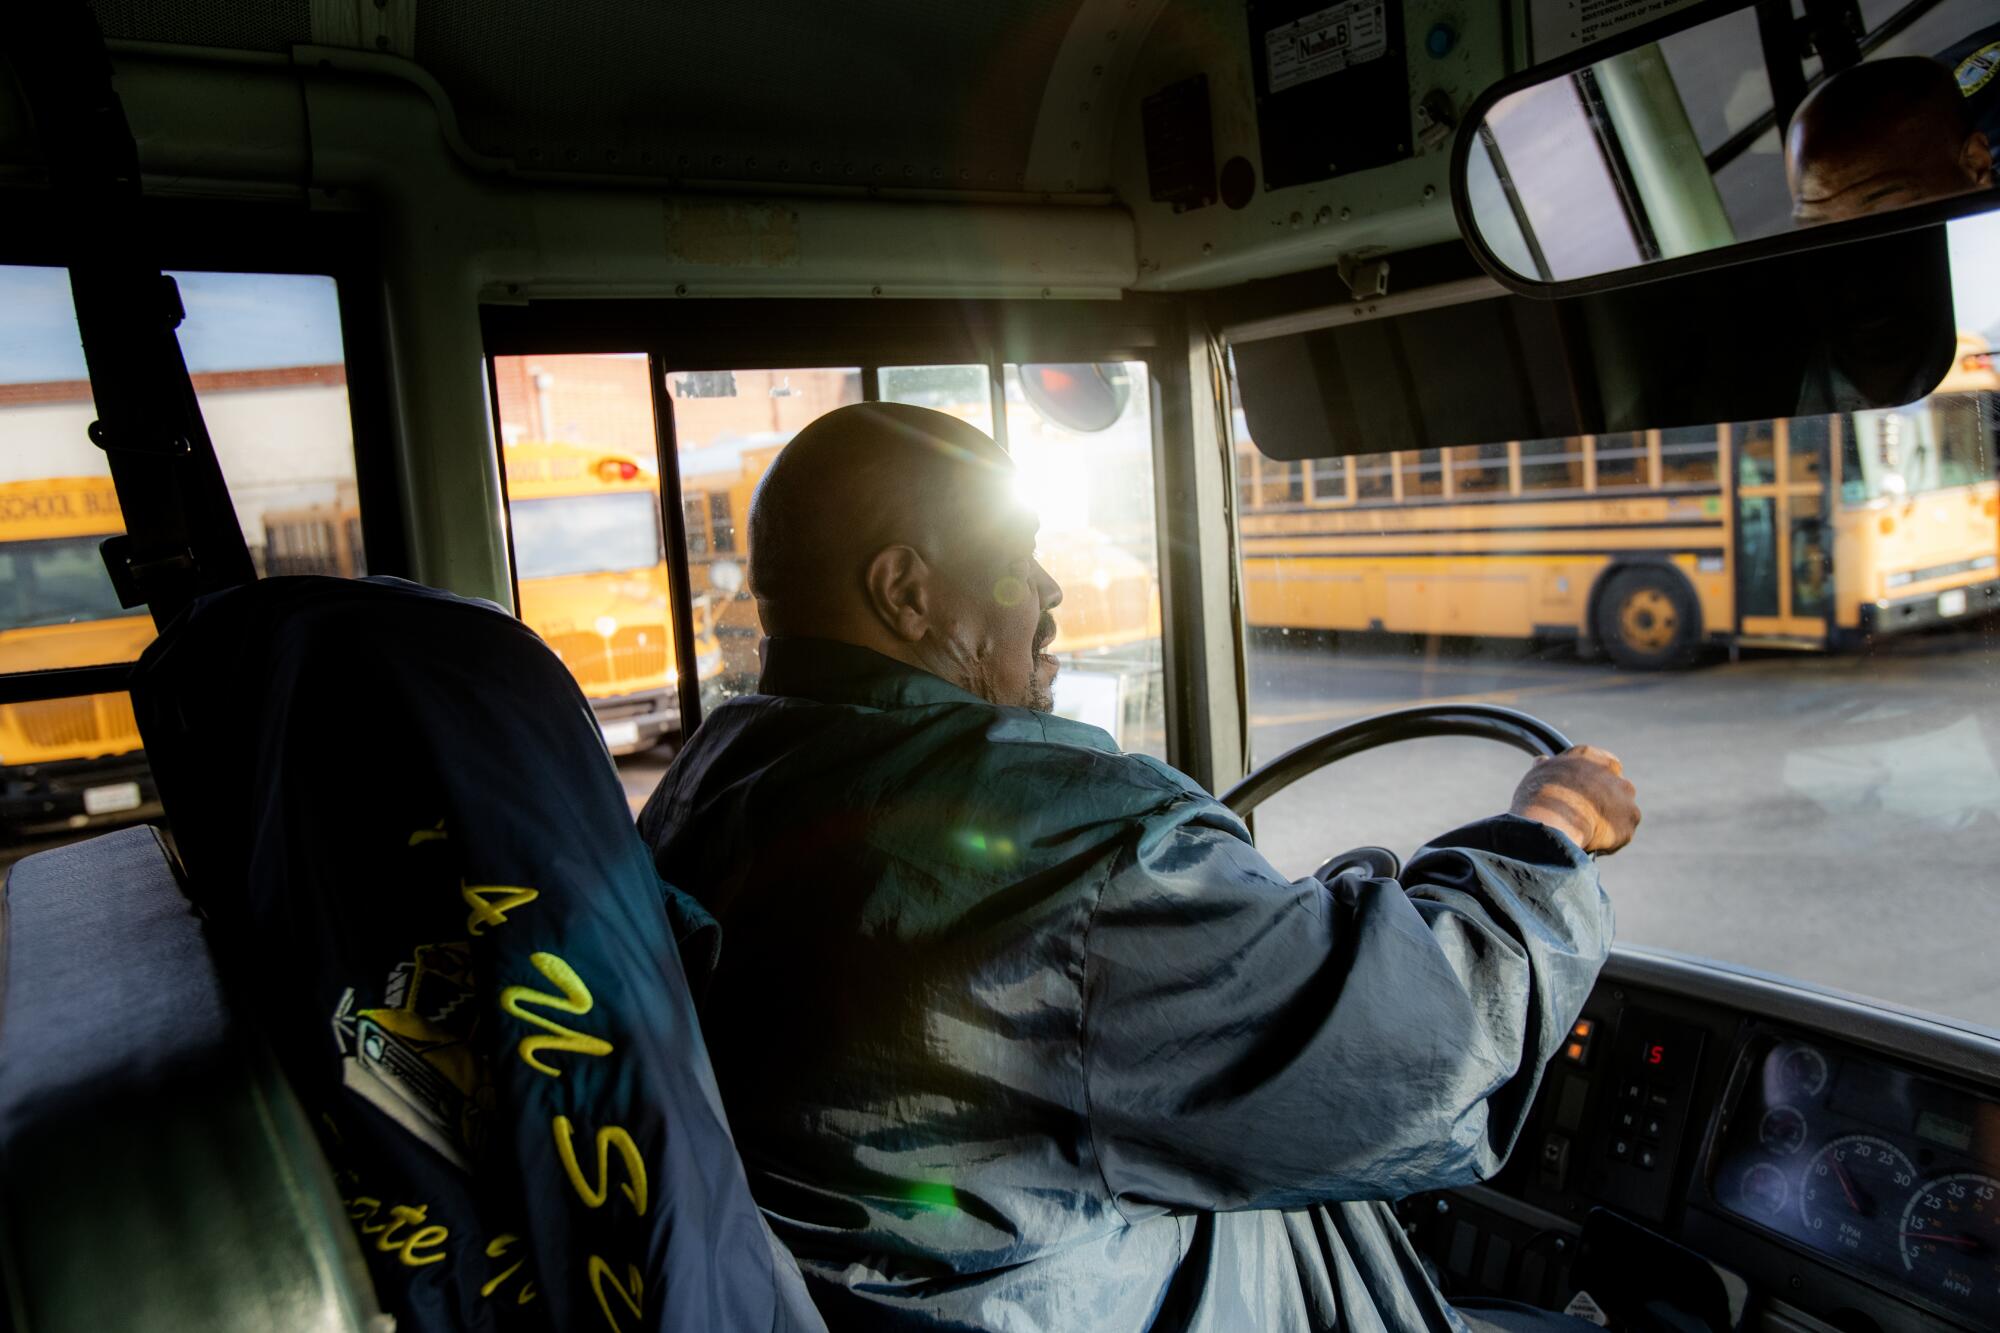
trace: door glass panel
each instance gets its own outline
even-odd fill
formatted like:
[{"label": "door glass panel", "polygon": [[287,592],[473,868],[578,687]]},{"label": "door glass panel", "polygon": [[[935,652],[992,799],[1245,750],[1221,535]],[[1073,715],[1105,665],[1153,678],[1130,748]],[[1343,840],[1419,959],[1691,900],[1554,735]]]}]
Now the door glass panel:
[{"label": "door glass panel", "polygon": [[1786,500],[1790,533],[1790,552],[1792,587],[1792,615],[1800,617],[1820,617],[1829,613],[1832,596],[1832,555],[1828,527],[1822,513],[1823,499],[1817,496],[1790,496]]},{"label": "door glass panel", "polygon": [[[1165,724],[1150,386],[1144,362],[1055,367],[1005,366],[1006,440],[1018,470],[1022,498],[1040,513],[1039,557],[1064,591],[1053,650],[1064,665],[1055,684],[1056,711],[1109,730],[1124,749],[1165,757]],[[1262,490],[1302,499],[1301,467],[1262,460]],[[1274,472],[1281,466],[1287,480],[1274,489]]]},{"label": "door glass panel", "polygon": [[1776,423],[1768,421],[1738,423],[1732,427],[1736,458],[1737,484],[1745,486],[1774,484],[1777,480],[1776,459]]},{"label": "door glass panel", "polygon": [[[337,290],[333,278],[318,275],[175,272],[186,314],[179,340],[252,560],[260,573],[365,574]],[[154,636],[147,612],[120,607],[99,553],[100,543],[124,529],[106,455],[85,436],[96,412],[65,269],[0,265],[0,673],[110,664],[133,660]],[[0,706],[0,851],[159,814],[130,703],[123,693]]]},{"label": "door glass panel", "polygon": [[879,395],[882,401],[903,403],[930,408],[957,416],[990,436],[994,433],[990,369],[984,365],[942,365],[907,367],[882,367],[878,374]]},{"label": "door glass panel", "polygon": [[1740,614],[1746,616],[1775,616],[1779,614],[1778,565],[1776,520],[1777,502],[1769,497],[1741,497],[1738,508],[1738,555],[1739,559],[1738,602]]},{"label": "door glass panel", "polygon": [[[567,666],[593,710],[608,748],[630,776],[654,748],[680,730],[679,671],[660,509],[656,435],[647,357],[636,354],[500,356],[492,364],[518,613]],[[705,681],[719,673],[718,653],[702,607],[696,607],[697,664]]]},{"label": "door glass panel", "polygon": [[1824,484],[1827,472],[1831,437],[1831,417],[1792,418],[1787,424],[1787,484],[1815,483]]},{"label": "door glass panel", "polygon": [[[713,625],[718,654],[714,674],[702,677],[705,706],[755,691],[759,675],[762,628],[748,582],[749,563],[756,557],[749,544],[749,508],[754,489],[780,451],[805,426],[835,408],[862,401],[862,373],[858,367],[790,369],[750,369],[700,374],[727,382],[729,391],[693,395],[679,386],[701,382],[692,374],[668,371],[683,492],[690,515],[699,510],[707,521],[705,533],[689,523],[690,583],[697,602]],[[898,402],[921,398],[919,404],[965,416],[991,401],[984,387],[988,373],[982,367],[906,367],[882,370],[880,384],[899,393]],[[977,391],[967,371],[978,373]]]}]

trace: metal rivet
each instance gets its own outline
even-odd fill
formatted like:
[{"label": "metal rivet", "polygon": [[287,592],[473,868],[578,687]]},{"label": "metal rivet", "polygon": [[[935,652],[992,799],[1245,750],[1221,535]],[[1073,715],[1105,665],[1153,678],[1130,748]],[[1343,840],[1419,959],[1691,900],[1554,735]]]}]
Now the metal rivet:
[{"label": "metal rivet", "polygon": [[1101,77],[1103,73],[1103,67],[1100,65],[1094,65],[1091,70],[1092,77]]},{"label": "metal rivet", "polygon": [[640,154],[640,160],[643,165],[651,165],[654,159],[653,154],[651,150],[642,150]]},{"label": "metal rivet", "polygon": [[789,159],[780,158],[777,164],[777,171],[784,172],[789,169]]},{"label": "metal rivet", "polygon": [[717,169],[723,168],[724,160],[723,156],[718,154],[711,157],[711,167]]},{"label": "metal rivet", "polygon": [[1212,242],[1204,241],[1201,246],[1201,253],[1205,255],[1212,255],[1214,248]]},{"label": "metal rivet", "polygon": [[873,175],[880,178],[884,173],[884,169],[882,163],[876,163],[873,167]]},{"label": "metal rivet", "polygon": [[1111,29],[1107,31],[1106,40],[1113,42],[1118,40],[1119,33],[1117,29]]},{"label": "metal rivet", "polygon": [[1091,103],[1087,101],[1079,103],[1079,110],[1084,113],[1088,113],[1091,108]]},{"label": "metal rivet", "polygon": [[1071,178],[1066,178],[1064,184],[1065,191],[1074,191],[1076,187],[1075,179]]},{"label": "metal rivet", "polygon": [[1049,298],[1052,294],[1051,288],[1044,287],[1041,291],[1041,296],[1044,298]]},{"label": "metal rivet", "polygon": [[1316,211],[1314,217],[1314,225],[1325,225],[1333,220],[1333,211],[1331,205],[1322,204]]},{"label": "metal rivet", "polygon": [[1340,220],[1345,221],[1351,220],[1352,214],[1352,209],[1344,205],[1339,211],[1338,215]]},{"label": "metal rivet", "polygon": [[1296,229],[1302,226],[1304,222],[1304,215],[1299,211],[1293,211],[1289,216],[1289,224],[1291,228]]},{"label": "metal rivet", "polygon": [[1436,195],[1436,190],[1434,185],[1428,184],[1423,187],[1422,194],[1422,198],[1427,201],[1433,199]]},{"label": "metal rivet", "polygon": [[1436,1202],[1436,1211],[1441,1214],[1449,1213],[1450,1207],[1448,1200],[1440,1197]]},{"label": "metal rivet", "polygon": [[685,284],[677,284],[674,290],[675,296],[683,296],[687,295],[688,289]]},{"label": "metal rivet", "polygon": [[879,297],[883,294],[883,290],[881,286],[878,285],[871,288],[871,296]]}]

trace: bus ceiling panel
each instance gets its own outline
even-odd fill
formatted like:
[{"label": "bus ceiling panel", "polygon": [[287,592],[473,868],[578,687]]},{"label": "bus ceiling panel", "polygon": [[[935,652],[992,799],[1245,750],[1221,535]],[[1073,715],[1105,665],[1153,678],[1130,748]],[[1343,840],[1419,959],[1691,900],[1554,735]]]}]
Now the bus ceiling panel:
[{"label": "bus ceiling panel", "polygon": [[[1452,133],[1465,107],[1510,68],[1506,4],[1411,0],[1399,7],[1400,24],[1379,5],[1346,0],[1176,0],[1153,26],[1122,100],[1112,176],[1116,194],[1137,217],[1141,290],[1187,290],[1330,267],[1341,257],[1407,250],[1457,238],[1449,194]],[[1165,187],[1179,136],[1199,133],[1199,113],[1163,125],[1159,102],[1149,131],[1147,101],[1172,94],[1194,74],[1204,75],[1215,187],[1210,198]]]},{"label": "bus ceiling panel", "polygon": [[[1558,301],[1536,301],[1512,295],[1237,343],[1233,349],[1251,437],[1269,457],[1287,460],[1832,413],[1903,404],[1928,393],[1950,369],[1956,346],[1945,231],[1934,228]],[[1745,318],[1745,311],[1774,312],[1770,318]]]},{"label": "bus ceiling panel", "polygon": [[753,7],[655,4],[629,0],[553,5],[527,0],[304,0],[259,7],[187,0],[96,0],[106,37],[265,52],[344,46],[410,58],[438,81],[456,108],[459,128],[471,150],[526,170],[746,187],[982,191],[1013,195],[1102,190],[1103,151],[1090,89],[1115,83],[1120,39],[1134,45],[1162,0],[1003,0],[975,5],[912,6],[895,0],[854,0],[838,6],[779,0]]},{"label": "bus ceiling panel", "polygon": [[[1468,109],[1452,151],[1452,201],[1463,233],[1484,266],[1512,290],[1545,298],[1629,286],[1909,230],[2000,208],[1994,146],[2000,143],[2000,17],[1989,0],[1920,0],[1858,9],[1848,4],[1761,5],[1752,0],[1702,0],[1583,45],[1492,86]],[[1623,9],[1642,16],[1658,9],[1634,3]]]}]

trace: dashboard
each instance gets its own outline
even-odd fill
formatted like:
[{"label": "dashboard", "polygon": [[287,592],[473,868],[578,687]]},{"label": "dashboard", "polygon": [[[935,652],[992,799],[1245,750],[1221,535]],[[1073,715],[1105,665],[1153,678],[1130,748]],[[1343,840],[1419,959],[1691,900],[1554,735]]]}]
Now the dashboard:
[{"label": "dashboard", "polygon": [[1397,1209],[1448,1296],[1501,1296],[1562,1310],[1584,1282],[1601,1296],[1604,1264],[1592,1275],[1593,1238],[1637,1230],[1659,1241],[1662,1263],[1687,1261],[1727,1295],[1728,1314],[1710,1327],[1888,1333],[1910,1330],[2000,1330],[2000,1034],[1964,1029],[1751,973],[1724,970],[1675,956],[1617,949],[1564,1047],[1546,1070],[1526,1127],[1504,1169],[1486,1184],[1405,1199]]},{"label": "dashboard", "polygon": [[1718,1126],[1704,1181],[1706,1195],[1723,1210],[1777,1237],[1893,1286],[1916,1302],[1945,1312],[2000,1319],[2000,1103],[1823,1039],[1767,1028],[1754,1031],[1743,1047]]}]

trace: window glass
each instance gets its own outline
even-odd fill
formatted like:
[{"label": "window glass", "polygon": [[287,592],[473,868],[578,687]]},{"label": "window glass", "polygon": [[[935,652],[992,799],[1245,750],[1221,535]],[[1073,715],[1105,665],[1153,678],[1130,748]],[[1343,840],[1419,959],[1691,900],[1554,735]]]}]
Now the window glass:
[{"label": "window glass", "polygon": [[[647,357],[635,354],[503,356],[492,358],[492,370],[518,614],[560,658],[577,681],[626,777],[628,794],[643,800],[652,750],[680,730],[679,668],[660,509],[657,440]],[[719,674],[719,657],[703,605],[695,608],[697,669],[705,682]],[[723,380],[669,382],[670,394],[693,392],[704,402],[729,387]]]},{"label": "window glass", "polygon": [[1403,494],[1406,500],[1441,497],[1443,493],[1443,477],[1442,450],[1406,451],[1397,455],[1402,473]]},{"label": "window glass", "polygon": [[1347,457],[1334,457],[1313,460],[1310,464],[1311,473],[1312,499],[1321,502],[1344,502],[1347,498],[1347,479],[1350,461]]},{"label": "window glass", "polygon": [[[323,275],[175,272],[186,315],[178,339],[248,547],[259,573],[366,573],[336,283]],[[154,635],[147,611],[120,607],[99,554],[100,543],[124,529],[106,455],[85,436],[97,413],[75,319],[68,274],[61,268],[0,265],[0,672],[112,664],[134,659]],[[0,855],[159,812],[129,702],[118,693],[0,707]]]},{"label": "window glass", "polygon": [[983,365],[940,365],[909,367],[882,367],[878,373],[879,395],[882,401],[906,403],[946,412],[961,418],[990,436],[994,432],[990,369]]},{"label": "window glass", "polygon": [[1362,455],[1354,459],[1358,497],[1363,501],[1382,501],[1392,499],[1394,494],[1394,455],[1389,453]]},{"label": "window glass", "polygon": [[1713,486],[1718,482],[1719,432],[1715,426],[1665,428],[1659,432],[1663,486]]},{"label": "window glass", "polygon": [[[1951,376],[1930,398],[1894,410],[1776,422],[1678,424],[1593,440],[1595,488],[1585,489],[1581,440],[1521,443],[1522,503],[1426,503],[1405,471],[1402,504],[1390,499],[1381,456],[1354,461],[1372,513],[1240,517],[1249,749],[1256,764],[1357,719],[1429,701],[1486,701],[1521,709],[1621,757],[1647,815],[1632,846],[1600,864],[1622,946],[1682,951],[1990,1026],[2000,1026],[1991,944],[2000,928],[2000,616],[1991,613],[2000,566],[2000,500],[1988,407],[2000,384],[1987,356],[1989,330],[2000,336],[2000,216],[1948,224],[1961,352]],[[1459,738],[1391,745],[1341,762],[1283,792],[1256,811],[1257,843],[1284,873],[1303,876],[1345,848],[1376,843],[1407,857],[1428,840],[1505,809],[1527,761],[1505,748]],[[1504,493],[1505,447],[1452,450],[1453,497]],[[1884,885],[1922,885],[1922,909],[1880,910]]]},{"label": "window glass", "polygon": [[1524,441],[1520,443],[1521,491],[1580,490],[1584,483],[1582,439],[1578,438]]},{"label": "window glass", "polygon": [[[1007,446],[1016,463],[1021,495],[1040,515],[1039,558],[1065,592],[1055,614],[1059,632],[1052,649],[1064,665],[1055,685],[1057,711],[1109,730],[1124,749],[1165,757],[1165,731],[1157,530],[1154,504],[1153,429],[1147,368],[1141,361],[1090,366],[1004,366]],[[1301,468],[1262,459],[1261,472],[1267,503],[1301,499]],[[1285,477],[1279,501],[1272,496],[1274,471]]]},{"label": "window glass", "polygon": [[1641,432],[1604,434],[1595,438],[1594,453],[1596,485],[1599,490],[1643,488],[1650,485],[1648,453],[1645,434]]},{"label": "window glass", "polygon": [[[689,519],[690,583],[700,608],[713,626],[718,655],[713,676],[704,674],[703,698],[711,704],[755,690],[761,669],[759,651],[762,629],[747,577],[756,553],[750,548],[748,521],[751,495],[779,452],[803,428],[827,412],[863,400],[862,373],[858,367],[753,369],[706,373],[727,377],[734,391],[728,396],[673,397],[682,488],[689,514],[706,518],[706,528]],[[965,415],[989,400],[983,381],[976,392],[963,366],[883,369],[879,383],[925,401],[918,404]],[[670,384],[681,373],[669,370]]]},{"label": "window glass", "polygon": [[1448,451],[1453,475],[1454,493],[1459,496],[1503,494],[1509,489],[1508,448],[1504,443],[1460,447]]},{"label": "window glass", "polygon": [[1303,474],[1301,463],[1264,458],[1260,464],[1261,502],[1265,507],[1298,503],[1303,499]]}]

